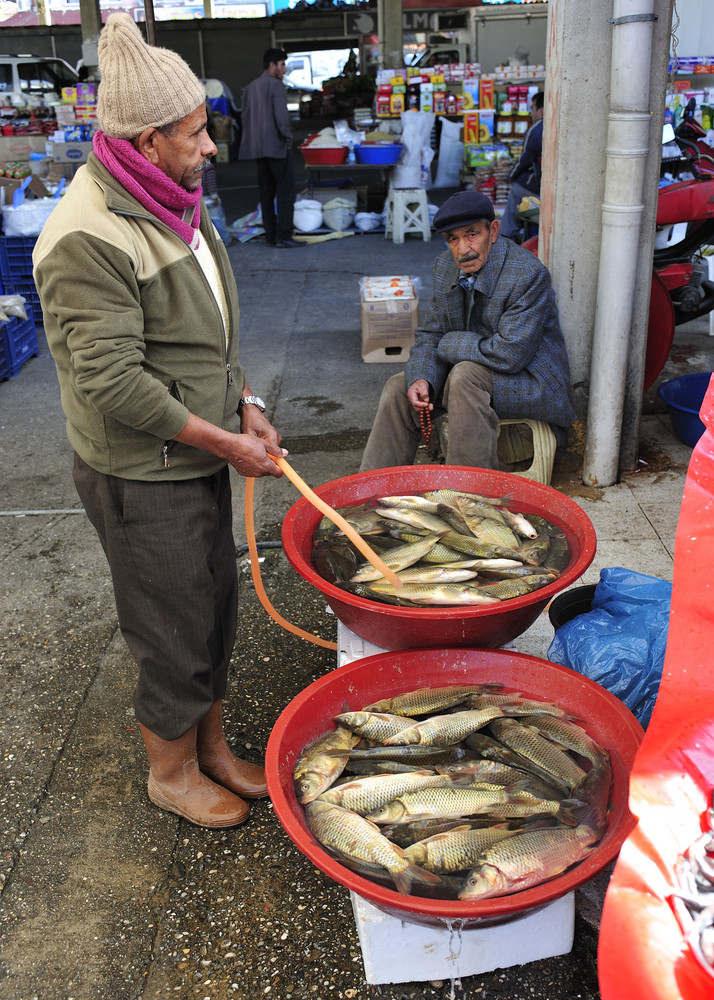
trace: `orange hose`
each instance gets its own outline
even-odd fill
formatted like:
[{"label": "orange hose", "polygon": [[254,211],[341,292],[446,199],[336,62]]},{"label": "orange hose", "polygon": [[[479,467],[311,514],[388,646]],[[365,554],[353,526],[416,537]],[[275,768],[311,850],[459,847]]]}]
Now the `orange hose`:
[{"label": "orange hose", "polygon": [[314,493],[283,457],[268,456],[275,462],[309,502],[341,529],[371,564],[398,589],[402,587],[402,582],[363,539],[340,514]]},{"label": "orange hose", "polygon": [[254,488],[255,481],[253,477],[246,477],[245,484],[245,508],[246,538],[249,551],[252,577],[256,592],[263,606],[270,616],[280,625],[288,631],[310,642],[328,649],[338,650],[337,643],[321,638],[303,630],[284,619],[272,605],[265,591],[259,569],[259,559],[255,533],[253,510]]}]

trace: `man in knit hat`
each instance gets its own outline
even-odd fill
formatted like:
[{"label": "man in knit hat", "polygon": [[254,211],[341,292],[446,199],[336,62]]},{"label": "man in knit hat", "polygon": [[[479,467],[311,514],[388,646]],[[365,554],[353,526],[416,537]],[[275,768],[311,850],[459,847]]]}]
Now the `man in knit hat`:
[{"label": "man in knit hat", "polygon": [[263,74],[244,88],[242,99],[242,134],[239,158],[256,162],[263,227],[268,244],[280,248],[295,248],[303,245],[292,238],[295,189],[292,162],[292,126],[287,106],[286,90],[282,82],[286,69],[287,52],[273,48],[263,54]]},{"label": "man in knit hat", "polygon": [[225,740],[221,710],[237,623],[237,582],[228,466],[249,477],[282,475],[272,458],[286,455],[277,432],[264,416],[265,404],[251,393],[238,358],[238,302],[229,260],[201,202],[201,172],[216,148],[208,136],[204,89],[187,64],[172,51],[147,45],[129,14],[110,15],[99,41],[98,132],[87,164],[80,168],[35,245],[34,271],[43,309],[47,339],[56,364],[69,439],[75,451],[74,478],[81,499],[109,560],[120,626],[139,669],[134,705],[150,764],[148,794],[155,804],[204,827],[229,827],[248,818],[246,799],[267,794],[263,768],[234,757]]}]

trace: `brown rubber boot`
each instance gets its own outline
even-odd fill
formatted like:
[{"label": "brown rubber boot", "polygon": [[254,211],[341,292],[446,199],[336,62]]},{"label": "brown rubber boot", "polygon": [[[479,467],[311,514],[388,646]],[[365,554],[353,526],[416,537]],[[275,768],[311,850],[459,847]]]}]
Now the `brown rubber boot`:
[{"label": "brown rubber boot", "polygon": [[198,725],[197,742],[198,763],[201,770],[216,782],[235,793],[246,798],[260,798],[267,796],[267,787],[263,767],[246,762],[236,757],[230,749],[225,738],[222,721],[222,702],[218,699]]},{"label": "brown rubber boot", "polygon": [[193,727],[177,740],[165,741],[142,725],[140,727],[150,764],[150,770],[147,789],[150,800],[161,809],[172,812],[199,826],[211,828],[220,828],[236,826],[248,819],[249,807],[245,802],[226,788],[212,781],[199,769],[196,751],[197,726]]}]

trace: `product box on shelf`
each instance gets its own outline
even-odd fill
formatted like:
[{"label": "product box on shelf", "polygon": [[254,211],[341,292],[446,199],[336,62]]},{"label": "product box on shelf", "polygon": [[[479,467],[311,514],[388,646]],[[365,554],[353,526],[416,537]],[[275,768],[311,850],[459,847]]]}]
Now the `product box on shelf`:
[{"label": "product box on shelf", "polygon": [[53,161],[56,163],[82,163],[86,162],[88,155],[92,151],[93,145],[91,141],[73,141],[71,142],[55,142],[53,153]]},{"label": "product box on shelf", "polygon": [[26,135],[0,135],[0,162],[29,161],[31,152],[45,152],[47,136],[43,135]]},{"label": "product box on shelf", "polygon": [[495,86],[493,78],[482,77],[480,80],[479,93],[479,107],[483,109],[493,109],[495,101]]}]

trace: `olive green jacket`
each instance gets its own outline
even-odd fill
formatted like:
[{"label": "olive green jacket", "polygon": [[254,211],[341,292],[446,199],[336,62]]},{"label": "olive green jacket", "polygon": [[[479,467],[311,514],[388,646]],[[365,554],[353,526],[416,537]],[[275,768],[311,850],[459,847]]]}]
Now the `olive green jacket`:
[{"label": "olive green jacket", "polygon": [[177,234],[154,217],[90,154],[88,165],[81,167],[40,233],[33,255],[35,280],[42,304],[46,335],[56,365],[70,442],[79,455],[97,471],[123,478],[144,480],[185,479],[215,474],[226,462],[211,453],[172,440],[184,427],[191,413],[227,430],[239,432],[238,405],[245,379],[238,358],[238,310],[237,291],[226,251],[202,205],[200,232],[218,261],[230,314],[227,339],[219,307],[196,256]]}]

